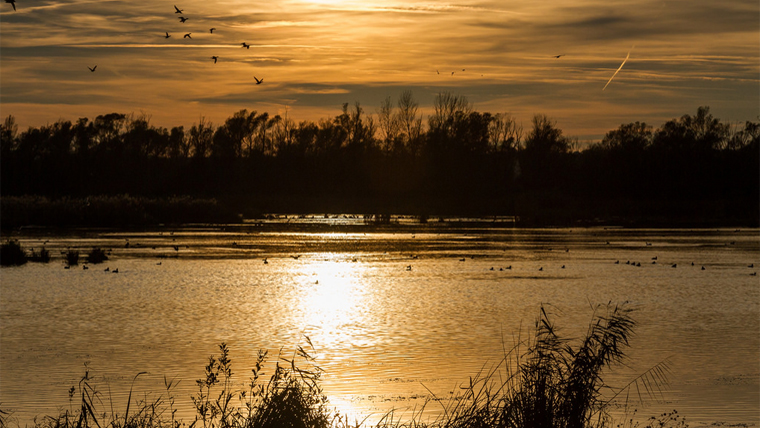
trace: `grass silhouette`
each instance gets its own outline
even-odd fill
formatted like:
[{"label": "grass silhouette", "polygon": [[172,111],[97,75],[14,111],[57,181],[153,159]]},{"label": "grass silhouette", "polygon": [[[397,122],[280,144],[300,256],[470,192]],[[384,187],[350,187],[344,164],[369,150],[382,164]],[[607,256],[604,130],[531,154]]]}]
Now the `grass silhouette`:
[{"label": "grass silhouette", "polygon": [[[348,418],[329,408],[327,399],[320,386],[321,371],[312,355],[314,347],[309,339],[307,348],[299,346],[290,357],[279,355],[274,364],[274,370],[267,381],[262,378],[263,368],[268,362],[268,351],[259,351],[249,382],[244,390],[238,390],[232,380],[232,361],[226,343],[219,344],[220,356],[210,356],[202,378],[197,380],[198,391],[192,398],[196,414],[194,421],[187,423],[176,419],[172,391],[177,382],[164,379],[166,391],[154,399],[133,400],[131,388],[124,413],[117,413],[111,403],[110,412],[104,411],[105,407],[87,372],[77,385],[69,390],[70,408],[55,416],[48,416],[34,423],[36,428],[271,428],[287,427],[310,428],[351,428],[363,426],[388,428],[686,428],[685,419],[674,411],[639,422],[632,418],[616,423],[608,412],[614,400],[643,400],[658,393],[666,383],[667,363],[661,363],[641,374],[622,387],[614,388],[603,380],[603,371],[623,362],[635,324],[629,306],[608,304],[596,307],[585,337],[575,343],[561,336],[546,307],[541,306],[532,337],[505,351],[504,359],[490,369],[481,371],[448,400],[440,400],[431,391],[431,399],[425,404],[441,403],[444,412],[433,421],[422,421],[424,407],[407,420],[398,420],[392,410],[371,426],[362,421],[349,422]],[[0,410],[0,426],[5,427],[11,420],[7,412]]]}]

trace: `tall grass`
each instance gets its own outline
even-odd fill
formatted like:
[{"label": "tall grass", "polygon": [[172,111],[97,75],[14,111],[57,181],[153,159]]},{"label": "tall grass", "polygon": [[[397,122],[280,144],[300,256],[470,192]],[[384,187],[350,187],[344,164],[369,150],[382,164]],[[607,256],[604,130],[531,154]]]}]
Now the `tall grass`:
[{"label": "tall grass", "polygon": [[[381,428],[686,428],[686,420],[674,411],[639,422],[632,417],[616,423],[608,412],[614,401],[646,400],[657,393],[666,382],[667,364],[659,364],[620,387],[609,386],[603,379],[603,371],[623,362],[635,324],[628,306],[597,306],[584,338],[576,342],[562,337],[545,307],[541,307],[533,336],[526,340],[518,340],[514,347],[505,351],[504,359],[490,369],[481,371],[460,388],[461,393],[443,400],[432,394],[426,405],[443,405],[443,414],[433,421],[423,421],[423,408],[406,420],[397,419],[391,411],[372,426]],[[124,414],[102,411],[103,405],[87,374],[70,391],[70,399],[76,394],[79,403],[55,417],[47,417],[36,423],[36,428],[181,428],[272,428],[287,427],[310,428],[352,428],[366,425],[361,421],[352,422],[329,407],[320,385],[321,370],[312,356],[314,347],[307,337],[308,349],[299,346],[290,357],[280,354],[274,362],[274,370],[268,380],[263,379],[263,367],[268,363],[268,352],[260,350],[246,386],[242,389],[234,382],[229,348],[224,342],[219,346],[220,356],[210,356],[202,378],[195,381],[199,391],[191,397],[197,415],[189,425],[175,419],[174,401],[171,392],[175,382],[164,380],[166,391],[153,400],[133,401],[131,389]],[[0,409],[0,426],[5,426],[6,417]]]}]

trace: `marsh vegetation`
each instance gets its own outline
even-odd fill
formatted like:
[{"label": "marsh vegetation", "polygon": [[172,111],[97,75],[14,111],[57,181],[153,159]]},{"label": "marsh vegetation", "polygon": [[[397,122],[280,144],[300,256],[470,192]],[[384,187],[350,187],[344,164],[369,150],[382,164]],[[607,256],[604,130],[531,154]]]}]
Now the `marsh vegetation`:
[{"label": "marsh vegetation", "polygon": [[[518,342],[510,349],[505,349],[503,360],[472,377],[448,397],[436,397],[432,392],[425,406],[442,406],[441,415],[432,420],[423,419],[423,408],[406,420],[401,420],[391,411],[371,426],[379,428],[402,427],[455,428],[587,428],[620,427],[683,428],[686,420],[674,411],[642,421],[635,420],[635,411],[626,412],[626,420],[616,420],[609,414],[613,406],[632,405],[640,401],[654,398],[666,383],[667,363],[658,364],[624,385],[608,385],[604,379],[605,372],[624,362],[627,348],[635,326],[629,306],[625,305],[597,306],[584,338],[575,341],[562,336],[548,309],[542,306],[535,324],[534,336]],[[367,426],[366,421],[350,420],[331,408],[320,384],[321,370],[315,361],[313,343],[306,337],[307,347],[298,346],[291,355],[280,354],[272,361],[267,351],[259,351],[246,383],[234,375],[230,350],[225,343],[219,345],[219,356],[210,355],[202,378],[196,381],[197,391],[191,398],[197,415],[191,422],[176,419],[175,398],[172,392],[178,381],[164,378],[165,390],[157,394],[135,394],[131,389],[126,403],[107,402],[87,373],[69,391],[69,406],[58,414],[34,420],[36,428],[147,428],[162,427],[245,428],[264,427],[345,428]],[[12,415],[4,411],[0,415],[3,427],[13,422]]]}]

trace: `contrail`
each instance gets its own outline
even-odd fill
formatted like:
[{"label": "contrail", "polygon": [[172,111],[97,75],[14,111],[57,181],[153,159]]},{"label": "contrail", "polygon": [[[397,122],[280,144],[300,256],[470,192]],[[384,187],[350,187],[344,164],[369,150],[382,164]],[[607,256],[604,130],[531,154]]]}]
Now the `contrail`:
[{"label": "contrail", "polygon": [[632,50],[635,46],[633,46],[629,51],[626,57],[623,61],[619,67],[604,86],[603,91],[604,91],[609,84],[623,67],[629,57]]}]

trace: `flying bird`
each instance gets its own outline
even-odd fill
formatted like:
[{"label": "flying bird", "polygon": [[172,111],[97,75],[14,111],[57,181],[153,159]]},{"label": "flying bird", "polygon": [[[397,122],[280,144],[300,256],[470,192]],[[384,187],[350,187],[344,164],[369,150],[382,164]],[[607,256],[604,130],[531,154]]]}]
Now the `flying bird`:
[{"label": "flying bird", "polygon": [[182,37],[185,38],[191,38],[191,33],[187,33]]},{"label": "flying bird", "polygon": [[565,54],[561,54],[559,55],[555,55],[552,57],[556,58],[559,58],[563,56],[567,56]]},{"label": "flying bird", "polygon": [[250,45],[244,42],[241,43],[242,47],[249,49],[250,47]]},{"label": "flying bird", "polygon": [[211,59],[213,59],[215,64],[217,63],[218,57],[219,56],[212,56]]},{"label": "flying bird", "polygon": [[[632,50],[635,46],[633,46],[629,51],[626,57],[618,68],[608,81],[603,88],[603,92],[606,88],[618,73],[623,67],[629,57]],[[647,245],[651,245],[648,242]]]},{"label": "flying bird", "polygon": [[167,39],[171,37],[167,31],[165,34],[165,38],[167,38]]},{"label": "flying bird", "polygon": [[96,72],[95,71],[97,67],[97,65],[93,66],[95,67],[89,67],[88,65],[88,69],[92,72]]},{"label": "flying bird", "polygon": [[15,0],[5,0],[5,2],[11,4],[13,8],[14,11],[16,11]]},{"label": "flying bird", "polygon": [[261,79],[259,79],[254,76],[254,78],[256,82],[257,85],[261,84],[263,82],[263,78]]},{"label": "flying bird", "polygon": [[213,33],[216,28],[210,28],[210,33]]},{"label": "flying bird", "polygon": [[436,70],[437,74],[440,74],[439,70]]},{"label": "flying bird", "polygon": [[177,18],[182,22],[180,23],[183,23],[189,19],[190,18],[183,17],[181,16]]},{"label": "flying bird", "polygon": [[181,13],[184,11],[180,9],[175,5],[174,5],[175,11],[175,13]]}]

